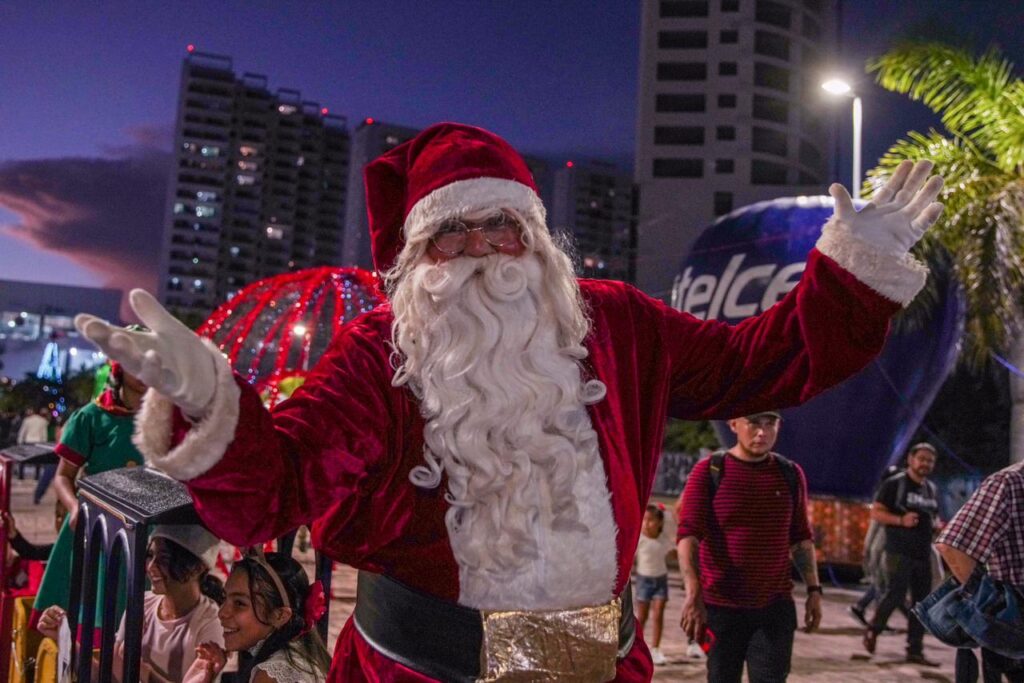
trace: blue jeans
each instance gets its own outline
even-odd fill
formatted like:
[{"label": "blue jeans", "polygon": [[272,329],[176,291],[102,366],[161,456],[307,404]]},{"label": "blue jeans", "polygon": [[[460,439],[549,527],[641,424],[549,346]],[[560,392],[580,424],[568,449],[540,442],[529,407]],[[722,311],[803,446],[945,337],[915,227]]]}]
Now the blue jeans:
[{"label": "blue jeans", "polygon": [[57,469],[57,464],[46,465],[41,467],[33,498],[34,504],[39,504],[42,498],[45,494],[55,476]]},{"label": "blue jeans", "polygon": [[668,595],[668,588],[667,575],[656,577],[637,575],[635,583],[635,597],[637,602],[649,602],[654,599],[659,599],[667,601]]}]

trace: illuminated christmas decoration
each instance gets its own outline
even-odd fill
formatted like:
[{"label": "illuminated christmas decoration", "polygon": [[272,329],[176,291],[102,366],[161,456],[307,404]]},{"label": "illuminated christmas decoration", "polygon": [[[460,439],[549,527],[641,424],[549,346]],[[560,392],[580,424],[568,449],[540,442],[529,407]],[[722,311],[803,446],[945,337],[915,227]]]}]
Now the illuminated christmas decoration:
[{"label": "illuminated christmas decoration", "polygon": [[66,352],[61,350],[56,342],[52,341],[47,343],[39,366],[36,375],[39,379],[50,380],[58,383],[62,382],[63,369],[66,364]]},{"label": "illuminated christmas decoration", "polygon": [[228,357],[233,367],[259,391],[270,406],[290,395],[302,382],[342,324],[376,307],[384,301],[377,276],[357,268],[319,267],[278,275],[252,283],[214,311],[197,332],[214,341]]}]

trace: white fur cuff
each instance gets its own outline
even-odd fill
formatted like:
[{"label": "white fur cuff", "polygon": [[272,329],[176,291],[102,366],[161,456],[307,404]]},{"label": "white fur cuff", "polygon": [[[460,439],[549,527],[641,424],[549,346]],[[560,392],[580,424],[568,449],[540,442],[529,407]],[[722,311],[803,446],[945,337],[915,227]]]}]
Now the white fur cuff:
[{"label": "white fur cuff", "polygon": [[929,271],[927,267],[908,253],[899,255],[883,251],[873,245],[854,236],[846,225],[833,218],[826,224],[816,245],[817,249],[879,294],[906,307],[923,287]]},{"label": "white fur cuff", "polygon": [[207,415],[192,427],[180,444],[171,449],[172,415],[175,406],[167,397],[150,388],[144,396],[141,410],[136,418],[133,441],[149,463],[179,481],[187,481],[204,473],[220,461],[233,440],[239,417],[240,391],[229,363],[219,349],[210,340],[202,339],[214,358],[216,377],[215,392]]}]

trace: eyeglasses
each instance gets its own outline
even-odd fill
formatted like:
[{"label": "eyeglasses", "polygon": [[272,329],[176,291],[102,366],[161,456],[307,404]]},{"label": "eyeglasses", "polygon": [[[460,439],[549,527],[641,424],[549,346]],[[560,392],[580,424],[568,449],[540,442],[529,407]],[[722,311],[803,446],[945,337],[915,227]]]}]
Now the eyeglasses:
[{"label": "eyeglasses", "polygon": [[439,228],[429,240],[436,249],[447,256],[455,256],[461,254],[465,249],[470,232],[480,231],[488,244],[496,248],[508,247],[513,244],[519,239],[521,232],[520,223],[512,216],[504,212],[500,212],[479,223],[467,223],[458,219],[450,219],[443,222]]}]

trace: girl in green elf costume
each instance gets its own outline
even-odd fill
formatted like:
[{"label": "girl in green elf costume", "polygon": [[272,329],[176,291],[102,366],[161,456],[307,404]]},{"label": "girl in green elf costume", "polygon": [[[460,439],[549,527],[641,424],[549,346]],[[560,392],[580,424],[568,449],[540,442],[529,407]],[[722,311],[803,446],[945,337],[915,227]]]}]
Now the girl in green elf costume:
[{"label": "girl in green elf costume", "polygon": [[[63,431],[55,453],[61,458],[54,484],[58,498],[68,511],[49,559],[34,605],[31,623],[34,628],[41,613],[52,604],[67,610],[70,600],[70,578],[75,528],[79,510],[75,481],[79,473],[88,476],[114,469],[144,464],[143,458],[132,442],[135,412],[139,409],[146,385],[111,361],[105,390],[95,399],[72,414]],[[102,605],[102,579],[97,600]]]}]

